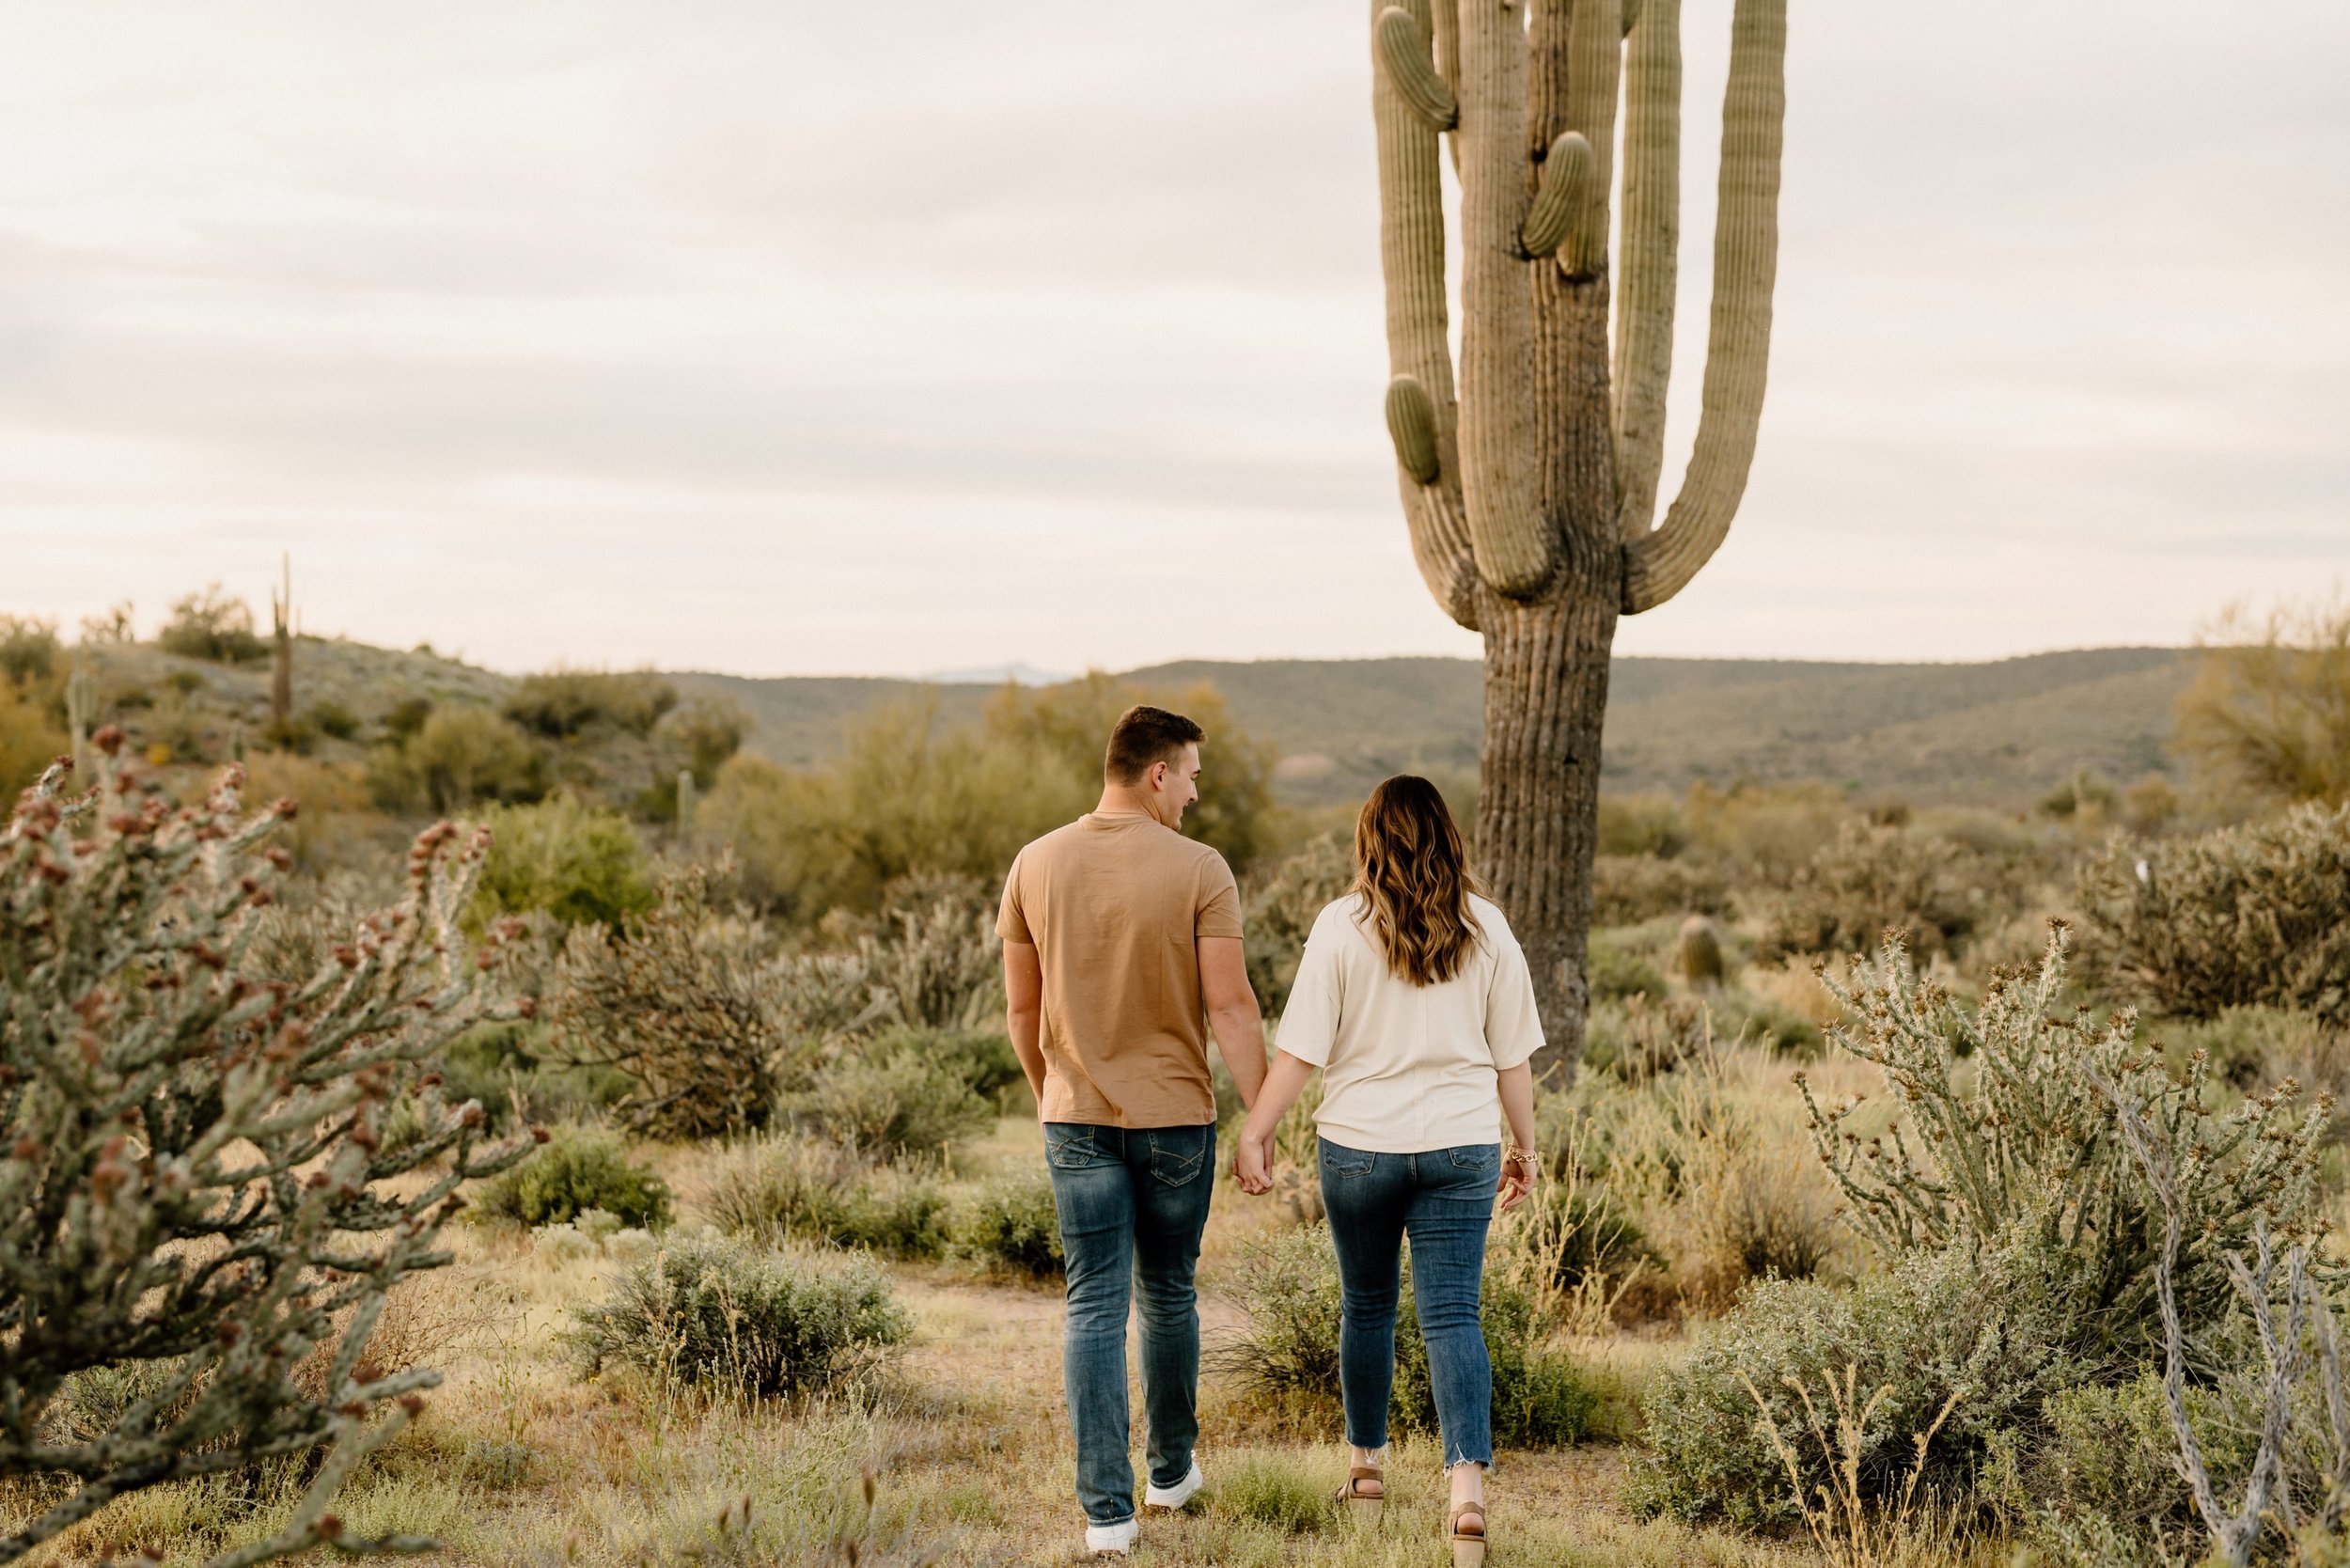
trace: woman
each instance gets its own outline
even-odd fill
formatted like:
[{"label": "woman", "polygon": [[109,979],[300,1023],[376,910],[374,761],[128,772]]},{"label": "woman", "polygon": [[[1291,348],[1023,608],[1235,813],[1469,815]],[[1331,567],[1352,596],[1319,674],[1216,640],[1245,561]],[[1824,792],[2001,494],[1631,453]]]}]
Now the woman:
[{"label": "woman", "polygon": [[[1486,1234],[1498,1191],[1504,1210],[1523,1201],[1534,1179],[1531,1056],[1543,1042],[1528,964],[1499,909],[1474,892],[1462,839],[1439,792],[1426,779],[1403,775],[1382,782],[1363,807],[1355,838],[1358,874],[1350,894],[1322,911],[1309,935],[1277,1039],[1278,1052],[1240,1137],[1235,1168],[1245,1191],[1268,1190],[1268,1140],[1317,1066],[1326,1073],[1318,1118],[1321,1182],[1342,1287],[1340,1376],[1352,1467],[1339,1497],[1359,1514],[1380,1510],[1402,1239],[1410,1237],[1418,1323],[1426,1343],[1451,1490],[1446,1529],[1457,1568],[1481,1565],[1486,1543],[1482,1478],[1491,1458],[1491,1370],[1480,1321],[1480,1293]],[[1512,1143],[1506,1154],[1496,1140],[1505,1112]]]}]

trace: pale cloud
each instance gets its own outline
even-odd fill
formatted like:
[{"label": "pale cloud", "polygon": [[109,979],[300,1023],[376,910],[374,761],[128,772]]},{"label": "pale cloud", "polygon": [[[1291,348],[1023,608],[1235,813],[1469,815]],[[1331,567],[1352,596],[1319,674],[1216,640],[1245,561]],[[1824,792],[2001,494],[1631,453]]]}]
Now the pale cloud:
[{"label": "pale cloud", "polygon": [[[0,99],[0,606],[73,616],[130,596],[147,612],[212,576],[258,589],[290,546],[312,625],[525,666],[561,658],[774,671],[914,671],[1018,660],[1061,669],[1178,657],[1474,651],[1429,604],[1407,558],[1377,406],[1383,376],[1363,11],[1353,0],[1209,0],[1182,9],[918,0],[890,8],[750,5],[15,6]],[[2350,558],[2350,12],[2299,0],[2225,27],[2183,0],[1934,8],[1794,0],[1784,244],[1771,396],[1748,501],[1723,554],[1680,600],[1623,628],[1630,651],[1950,658],[2098,642],[2179,640],[2224,600],[2323,587]],[[1684,453],[1695,417],[1727,0],[1690,0],[1683,320],[1673,435]]]}]

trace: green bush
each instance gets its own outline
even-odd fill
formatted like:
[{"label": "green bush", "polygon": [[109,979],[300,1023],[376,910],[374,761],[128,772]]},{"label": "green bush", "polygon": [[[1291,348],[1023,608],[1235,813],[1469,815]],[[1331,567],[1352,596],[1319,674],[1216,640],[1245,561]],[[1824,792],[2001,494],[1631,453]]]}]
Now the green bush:
[{"label": "green bush", "polygon": [[990,1181],[970,1201],[959,1223],[957,1240],[963,1251],[1012,1274],[1038,1280],[1059,1278],[1066,1270],[1050,1176],[1041,1170]]},{"label": "green bush", "polygon": [[0,613],[0,679],[20,689],[46,683],[55,673],[60,651],[55,621]]},{"label": "green bush", "polygon": [[525,678],[504,706],[505,715],[533,732],[553,739],[570,739],[592,725],[604,724],[639,735],[646,735],[678,704],[678,695],[672,683],[650,671],[616,672],[560,668]]},{"label": "green bush", "polygon": [[624,1270],[603,1303],[575,1309],[572,1341],[590,1375],[614,1363],[650,1375],[750,1396],[797,1396],[862,1381],[879,1369],[912,1335],[911,1318],[894,1299],[888,1277],[879,1264],[860,1254],[755,1250],[727,1239],[693,1238],[669,1241]]},{"label": "green bush", "polygon": [[[1555,1325],[1545,1319],[1533,1296],[1490,1266],[1481,1284],[1480,1315],[1493,1377],[1492,1427],[1496,1443],[1517,1447],[1559,1447],[1574,1445],[1591,1433],[1601,1402],[1572,1359],[1548,1344]],[[1390,1404],[1390,1421],[1400,1431],[1435,1434],[1439,1425],[1426,1348],[1419,1332],[1407,1260],[1396,1329],[1397,1371]]]},{"label": "green bush", "polygon": [[1595,858],[1593,872],[1594,925],[1605,927],[1634,925],[1663,917],[1695,914],[1720,915],[1730,907],[1729,889],[1719,871],[1685,861],[1653,858],[1647,855],[1601,855]]},{"label": "green bush", "polygon": [[1345,894],[1356,872],[1351,849],[1336,833],[1322,837],[1280,863],[1247,891],[1245,917],[1248,975],[1261,1010],[1269,1016],[1277,1016],[1285,1007],[1307,938],[1323,909]]},{"label": "green bush", "polygon": [[657,1174],[629,1159],[624,1141],[616,1134],[602,1129],[567,1125],[556,1127],[538,1156],[488,1183],[473,1194],[474,1212],[486,1220],[509,1222],[527,1228],[571,1221],[587,1210],[603,1209],[627,1226],[653,1229],[667,1225],[672,1214],[669,1189]]},{"label": "green bush", "polygon": [[525,734],[509,721],[483,707],[456,706],[431,709],[414,731],[376,748],[368,761],[368,783],[378,803],[388,809],[452,813],[493,802],[519,802],[539,799],[546,791],[545,759]]},{"label": "green bush", "polygon": [[256,634],[251,608],[241,600],[230,598],[219,583],[177,601],[156,640],[164,651],[190,658],[227,664],[253,662],[268,656],[268,644]]},{"label": "green bush", "polygon": [[1873,950],[1888,933],[1897,933],[1907,950],[1923,955],[1950,950],[1974,930],[1997,878],[1990,861],[1964,853],[1953,843],[1901,829],[1852,822],[1794,873],[1785,892],[1773,902],[1756,949],[1756,961],[1768,965],[1789,956],[1835,956]]},{"label": "green bush", "polygon": [[481,814],[494,838],[472,915],[481,924],[499,916],[545,911],[565,925],[593,922],[615,924],[626,916],[650,910],[658,901],[650,861],[634,827],[619,812],[585,804],[566,792],[532,805],[494,807]]},{"label": "green bush", "polygon": [[[1864,1444],[1859,1481],[1864,1495],[1880,1496],[1908,1473],[1916,1444],[1953,1392],[1962,1395],[1927,1456],[1926,1484],[1963,1490],[1979,1462],[2039,1424],[2041,1404],[2050,1394],[2100,1370],[2064,1353],[2067,1308],[2046,1290],[2045,1254],[2013,1245],[1998,1251],[1960,1247],[1905,1255],[1847,1290],[1813,1281],[1758,1280],[1684,1364],[1657,1374],[1643,1396],[1647,1446],[1632,1457],[1629,1499],[1637,1513],[1762,1529],[1799,1518],[1785,1466],[1757,1424],[1759,1394],[1783,1435],[1804,1432],[1803,1407],[1790,1377],[1821,1401],[1824,1379],[1855,1369],[1860,1389],[1890,1388]],[[1792,1444],[1804,1469],[1806,1494],[1828,1479],[1816,1447]]]},{"label": "green bush", "polygon": [[358,734],[359,719],[346,707],[331,698],[313,703],[306,711],[307,725],[319,733],[337,739],[349,740]]},{"label": "green bush", "polygon": [[2116,841],[2081,876],[2084,972],[2094,982],[2176,1015],[2210,1018],[2230,1006],[2261,1005],[2300,1008],[2337,1025],[2350,1025],[2350,808],[2307,806],[2261,823],[2150,845]]},{"label": "green bush", "polygon": [[843,1142],[870,1155],[881,1157],[933,1153],[981,1130],[992,1119],[991,1105],[972,1088],[965,1062],[938,1049],[941,1034],[925,1029],[896,1029],[870,1037],[850,1037],[838,1043],[803,1089],[783,1095],[778,1105],[793,1124]]},{"label": "green bush", "polygon": [[744,1240],[772,1242],[789,1239],[870,1249],[901,1258],[937,1257],[947,1247],[946,1200],[921,1174],[893,1168],[877,1168],[840,1146],[803,1137],[782,1136],[741,1143],[725,1152],[713,1172],[707,1208],[712,1221],[724,1232]]},{"label": "green bush", "polygon": [[1622,942],[1598,937],[1590,944],[1587,973],[1590,995],[1595,1000],[1619,1000],[1637,996],[1662,1002],[1668,991],[1663,973],[1637,949]]},{"label": "green bush", "polygon": [[664,879],[658,907],[624,917],[619,931],[590,922],[571,929],[548,990],[549,1056],[572,1066],[619,1074],[630,1086],[615,1109],[630,1125],[659,1137],[688,1137],[731,1133],[766,1124],[788,1052],[780,977],[767,964],[755,933],[711,919],[703,873],[693,868]]},{"label": "green bush", "polygon": [[1668,860],[1689,846],[1691,836],[1679,805],[1668,797],[1653,795],[1627,796],[1603,792],[1597,808],[1598,853],[1603,856]]}]

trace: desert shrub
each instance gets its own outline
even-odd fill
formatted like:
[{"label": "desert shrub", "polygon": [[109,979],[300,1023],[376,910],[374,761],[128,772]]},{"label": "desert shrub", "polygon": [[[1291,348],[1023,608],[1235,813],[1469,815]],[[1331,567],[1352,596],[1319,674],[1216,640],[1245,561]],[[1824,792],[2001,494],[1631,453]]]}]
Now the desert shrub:
[{"label": "desert shrub", "polygon": [[1808,1059],[1821,1055],[1826,1039],[1821,1027],[1810,1018],[1775,999],[1747,991],[1724,988],[1707,997],[1715,1039],[1744,1042],[1772,1054]]},{"label": "desert shrub", "polygon": [[482,876],[474,915],[478,919],[543,910],[566,926],[595,921],[609,925],[654,907],[659,898],[648,855],[631,823],[618,812],[588,805],[565,792],[528,806],[492,807],[481,815],[493,834],[493,848]]},{"label": "desert shrub", "polygon": [[349,740],[357,735],[360,726],[357,716],[342,704],[332,699],[323,699],[310,705],[306,712],[307,722],[317,732],[335,739]]},{"label": "desert shrub", "polygon": [[1230,1458],[1219,1466],[1212,1507],[1216,1515],[1230,1517],[1292,1535],[1317,1533],[1335,1522],[1330,1494],[1317,1472],[1294,1453],[1253,1450]]},{"label": "desert shrub", "polygon": [[2037,974],[1998,976],[1973,1013],[1911,973],[1906,954],[1891,941],[1848,989],[1832,983],[1849,1016],[1832,1031],[1839,1045],[1884,1071],[1904,1111],[1888,1134],[1862,1140],[1843,1128],[1854,1105],[1823,1112],[1805,1087],[1817,1150],[1843,1193],[1851,1224],[1888,1256],[2025,1233],[2054,1273],[2048,1290],[2069,1311],[2067,1346],[2086,1364],[2133,1360],[2150,1352],[2161,1227],[2122,1141],[2118,1115],[2097,1079],[2119,1086],[2162,1136],[2195,1243],[2176,1279],[2182,1311],[2192,1324],[2212,1321],[2234,1297],[2219,1259],[2245,1247],[2256,1224],[2295,1234],[2315,1222],[2320,1113],[2301,1114],[2280,1094],[2248,1100],[2225,1113],[2212,1108],[2207,1063],[2192,1062],[2184,1081],[2170,1078],[2158,1055],[2135,1041],[2135,1020],[2125,1012],[2106,1023],[2064,1006],[2066,932],[2057,926]]},{"label": "desert shrub", "polygon": [[604,724],[639,735],[647,734],[678,704],[678,693],[670,682],[650,670],[623,672],[559,668],[524,678],[504,705],[505,715],[530,731],[553,739],[570,739],[592,725]]},{"label": "desert shrub", "polygon": [[610,1365],[744,1396],[798,1396],[861,1381],[881,1368],[911,1336],[911,1319],[894,1299],[888,1277],[876,1262],[856,1253],[758,1250],[720,1238],[679,1238],[665,1244],[618,1275],[604,1302],[575,1308],[572,1341],[590,1376]]},{"label": "desert shrub", "polygon": [[[1803,1407],[1790,1378],[1817,1394],[1824,1377],[1855,1374],[1862,1389],[1890,1388],[1866,1435],[1857,1482],[1863,1497],[1880,1497],[1906,1474],[1916,1455],[1915,1442],[1954,1394],[1960,1397],[1927,1457],[1926,1485],[1961,1489],[1985,1457],[2037,1423],[2041,1403],[2088,1372],[2062,1350],[2064,1310],[2041,1285],[2045,1257],[2028,1247],[1908,1252],[1847,1290],[1810,1281],[1765,1279],[1753,1284],[1684,1364],[1660,1372],[1643,1395],[1646,1446],[1633,1456],[1628,1501],[1642,1514],[1666,1514],[1690,1524],[1721,1521],[1755,1528],[1791,1523],[1798,1514],[1786,1468],[1758,1424],[1757,1395],[1783,1433],[1805,1430]],[[1796,1448],[1807,1494],[1828,1478],[1816,1448]]]},{"label": "desert shrub", "polygon": [[916,1258],[937,1256],[947,1246],[946,1201],[923,1173],[874,1165],[837,1144],[796,1135],[742,1142],[726,1151],[713,1173],[706,1207],[713,1223],[728,1234],[749,1241],[800,1240]]},{"label": "desert shrub", "polygon": [[1306,941],[1322,910],[1345,893],[1356,874],[1351,849],[1335,834],[1323,836],[1279,864],[1247,891],[1244,923],[1248,935],[1246,949],[1249,979],[1262,1011],[1275,1017],[1285,1008]]},{"label": "desert shrub", "polygon": [[1599,936],[1590,942],[1587,961],[1587,984],[1593,1000],[1623,1000],[1636,996],[1661,1002],[1668,993],[1665,978],[1646,955],[1631,945]]},{"label": "desert shrub", "polygon": [[1888,932],[1898,933],[1908,950],[1926,955],[1948,950],[1974,929],[1983,902],[1986,870],[1970,859],[1963,864],[1950,844],[1898,829],[1849,822],[1831,843],[1825,846],[1794,874],[1784,893],[1772,903],[1756,949],[1757,963],[1771,964],[1790,955],[1840,955],[1873,949]]},{"label": "desert shrub", "polygon": [[893,1028],[870,1036],[850,1036],[833,1043],[801,1087],[782,1095],[777,1105],[793,1124],[842,1141],[870,1155],[886,1157],[934,1152],[982,1129],[993,1117],[990,1103],[974,1089],[964,1061],[939,1045],[964,1038],[919,1029]]},{"label": "desert shrub", "polygon": [[1702,782],[1690,788],[1681,814],[1694,848],[1735,870],[1742,880],[1780,886],[1836,839],[1841,829],[1855,817],[1854,806],[1843,794],[1823,784],[1767,785],[1743,780],[1725,789]]},{"label": "desert shrub", "polygon": [[743,933],[710,919],[705,874],[690,869],[664,879],[657,907],[623,917],[618,930],[595,923],[573,926],[564,942],[546,999],[550,1060],[620,1074],[632,1086],[615,1111],[629,1125],[660,1137],[702,1137],[763,1125],[772,1111],[787,1043],[778,1029],[777,978]]},{"label": "desert shrub", "polygon": [[2179,700],[2175,742],[2215,786],[2283,802],[2312,801],[2350,804],[2350,598],[2280,608],[2258,619],[2239,609],[2224,618],[2202,651],[2197,679]]},{"label": "desert shrub", "polygon": [[738,752],[754,725],[750,715],[736,702],[726,697],[704,696],[690,699],[668,713],[659,725],[659,734],[682,754],[683,765],[693,776],[697,785],[706,789],[714,784],[719,768]]},{"label": "desert shrub", "polygon": [[282,752],[255,754],[246,764],[254,793],[296,801],[300,808],[281,840],[294,856],[297,870],[314,875],[368,862],[381,865],[391,857],[384,853],[405,836],[397,825],[374,811],[362,772],[354,764],[321,761]]},{"label": "desert shrub", "polygon": [[620,1137],[603,1129],[566,1125],[555,1129],[539,1157],[489,1182],[471,1195],[475,1213],[484,1220],[509,1222],[526,1228],[574,1221],[585,1211],[603,1210],[624,1225],[650,1229],[667,1225],[672,1213],[668,1187],[655,1172],[631,1159]]},{"label": "desert shrub", "polygon": [[[425,1066],[446,1040],[494,1011],[456,921],[483,847],[443,825],[415,841],[403,902],[353,926],[317,971],[290,986],[251,972],[247,944],[256,914],[274,901],[288,857],[264,846],[279,814],[245,815],[233,768],[201,805],[177,808],[113,762],[123,738],[110,727],[94,737],[96,800],[66,806],[58,769],[24,795],[0,842],[0,968],[9,1004],[0,1049],[0,1482],[38,1477],[55,1506],[11,1522],[0,1555],[19,1556],[132,1491],[329,1450],[300,1481],[284,1527],[243,1554],[248,1562],[306,1550],[337,1533],[326,1504],[352,1466],[400,1431],[438,1375],[429,1370],[380,1371],[369,1350],[389,1292],[402,1278],[446,1262],[435,1241],[462,1181],[498,1174],[530,1147],[481,1148],[478,1107],[450,1105]],[[394,1104],[422,1099],[425,1132],[398,1152],[377,1136]]]},{"label": "desert shrub", "polygon": [[964,1251],[994,1266],[1031,1279],[1058,1279],[1066,1270],[1050,1176],[1041,1170],[989,1181],[970,1200],[958,1225],[958,1243]]},{"label": "desert shrub", "polygon": [[2276,1089],[2289,1080],[2307,1090],[2331,1092],[2340,1100],[2350,1088],[2350,1025],[2331,1025],[2313,1014],[2294,1009],[2249,1006],[2225,1009],[2210,1020],[2170,1020],[2155,1026],[2156,1044],[2181,1068],[2200,1051],[2206,1057],[2215,1074],[2239,1091],[2253,1092]]},{"label": "desert shrub", "polygon": [[0,613],[0,679],[20,689],[47,683],[55,673],[60,649],[55,621]]},{"label": "desert shrub", "polygon": [[1638,924],[1661,917],[1692,914],[1720,915],[1730,907],[1727,885],[1717,870],[1685,861],[1653,858],[1649,855],[1600,855],[1593,867],[1594,924],[1605,927]]},{"label": "desert shrub", "polygon": [[45,706],[6,687],[0,687],[0,799],[13,800],[17,792],[36,780],[70,745],[70,738],[58,728]]},{"label": "desert shrub", "polygon": [[402,740],[418,732],[425,722],[435,710],[436,705],[429,697],[412,696],[401,699],[385,712],[382,723],[386,735]]},{"label": "desert shrub", "polygon": [[156,640],[164,651],[185,657],[227,664],[256,661],[268,656],[268,644],[256,634],[251,608],[242,601],[228,596],[219,583],[177,601]]},{"label": "desert shrub", "polygon": [[1620,999],[1603,998],[1592,1007],[1587,1024],[1583,1058],[1586,1065],[1636,1084],[1705,1056],[1712,1043],[1711,1019],[1702,1001],[1688,996],[1664,996],[1662,978],[1642,964],[1656,984],[1656,992],[1635,991]]},{"label": "desert shrub", "polygon": [[881,916],[873,929],[859,933],[854,947],[878,1019],[921,1028],[970,1032],[999,1022],[1004,1015],[1000,940],[995,935],[995,900],[987,883],[970,877],[912,876],[885,891]]},{"label": "desert shrub", "polygon": [[2083,968],[2092,981],[2143,1000],[2166,1013],[2206,1018],[2232,1005],[2300,1007],[2335,1023],[2350,1024],[2350,807],[2305,806],[2263,822],[2153,844],[2114,843],[2082,873]]},{"label": "desert shrub", "polygon": [[[1247,1317],[1246,1326],[1213,1356],[1217,1369],[1271,1403],[1293,1409],[1327,1412],[1337,1403],[1340,1297],[1336,1262],[1326,1225],[1316,1223],[1270,1231],[1244,1243],[1231,1294]],[[1599,1402],[1572,1361],[1548,1344],[1554,1329],[1530,1294],[1498,1268],[1489,1267],[1481,1293],[1483,1327],[1494,1375],[1493,1423],[1496,1441],[1525,1447],[1572,1444],[1590,1433]],[[1436,1432],[1438,1425],[1426,1352],[1418,1331],[1406,1259],[1396,1327],[1397,1368],[1389,1420],[1402,1432]]]},{"label": "desert shrub", "polygon": [[1614,858],[1635,858],[1668,861],[1690,845],[1690,833],[1678,803],[1660,795],[1623,796],[1603,792],[1597,808],[1597,851],[1600,855]]},{"label": "desert shrub", "polygon": [[546,792],[546,769],[543,756],[523,730],[503,716],[478,706],[432,708],[415,730],[375,749],[368,761],[369,788],[386,809],[455,812],[486,803],[533,801]]}]

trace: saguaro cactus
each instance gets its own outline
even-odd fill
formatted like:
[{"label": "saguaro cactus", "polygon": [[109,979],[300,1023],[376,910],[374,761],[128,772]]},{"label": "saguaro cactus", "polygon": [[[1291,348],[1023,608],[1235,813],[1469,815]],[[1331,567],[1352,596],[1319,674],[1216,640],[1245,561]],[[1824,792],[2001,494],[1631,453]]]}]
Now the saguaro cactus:
[{"label": "saguaro cactus", "polygon": [[273,635],[273,666],[271,695],[272,735],[282,745],[286,743],[291,732],[292,710],[292,641],[290,553],[283,561],[284,584],[282,589],[272,589]]},{"label": "saguaro cactus", "polygon": [[[1672,598],[1720,545],[1745,487],[1759,423],[1769,347],[1784,99],[1785,0],[1736,0],[1724,120],[1712,315],[1700,430],[1681,494],[1654,525],[1675,307],[1680,99],[1680,0],[1372,0],[1373,88],[1391,375],[1386,408],[1416,561],[1439,606],[1485,639],[1485,718],[1477,839],[1481,869],[1532,959],[1554,1063],[1571,1064],[1581,1042],[1602,721],[1616,619]],[[1449,335],[1440,137],[1449,133],[1461,192],[1462,310],[1457,385]],[[1620,98],[1625,118],[1621,286],[1609,344],[1612,168]]]}]

